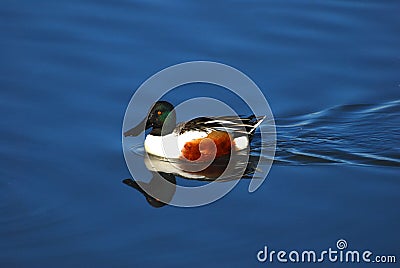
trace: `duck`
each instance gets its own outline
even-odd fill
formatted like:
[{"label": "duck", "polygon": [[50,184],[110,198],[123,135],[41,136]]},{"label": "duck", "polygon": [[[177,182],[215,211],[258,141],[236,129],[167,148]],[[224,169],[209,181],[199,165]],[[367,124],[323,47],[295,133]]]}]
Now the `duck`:
[{"label": "duck", "polygon": [[126,137],[133,136],[137,136],[146,130],[152,129],[145,137],[144,146],[146,153],[155,156],[168,159],[177,159],[191,161],[207,161],[211,158],[214,159],[228,155],[232,152],[237,152],[250,148],[250,143],[255,131],[266,117],[253,115],[246,117],[232,116],[198,117],[185,122],[176,123],[176,113],[173,105],[167,101],[157,101],[151,108],[147,117],[142,120],[138,125],[122,133]]}]

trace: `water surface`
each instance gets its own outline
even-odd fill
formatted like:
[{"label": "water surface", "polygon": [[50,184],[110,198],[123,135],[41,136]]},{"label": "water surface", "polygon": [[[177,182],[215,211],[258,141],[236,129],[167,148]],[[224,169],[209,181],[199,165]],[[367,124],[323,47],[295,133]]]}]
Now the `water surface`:
[{"label": "water surface", "polygon": [[[351,248],[369,249],[379,254],[396,254],[400,259],[399,242],[399,116],[400,26],[398,1],[227,1],[97,1],[17,1],[5,0],[0,3],[1,24],[0,110],[2,115],[0,160],[0,267],[121,267],[144,266],[239,267],[257,265],[255,254],[265,245],[278,249],[323,249],[334,246],[338,238],[345,238]],[[211,60],[231,65],[249,75],[265,93],[277,120],[278,147],[276,162],[263,186],[253,194],[247,193],[248,181],[241,181],[233,191],[218,202],[196,209],[181,209],[168,206],[158,209],[149,206],[142,196],[120,181],[130,177],[123,158],[120,136],[124,111],[132,94],[140,84],[157,71],[174,64],[191,60]],[[323,267],[334,267],[338,265],[326,263]],[[170,96],[173,102],[179,98]]]}]

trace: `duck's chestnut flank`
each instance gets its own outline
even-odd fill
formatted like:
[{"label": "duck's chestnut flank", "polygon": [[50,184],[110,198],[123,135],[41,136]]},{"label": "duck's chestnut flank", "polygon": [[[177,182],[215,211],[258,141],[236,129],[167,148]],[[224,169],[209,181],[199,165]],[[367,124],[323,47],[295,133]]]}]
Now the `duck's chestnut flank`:
[{"label": "duck's chestnut flank", "polygon": [[[231,152],[231,148],[233,144],[233,141],[231,137],[227,132],[221,131],[212,131],[207,137],[190,141],[185,144],[181,152],[182,153],[182,157],[190,161],[203,160],[208,157],[218,157],[232,153]],[[204,159],[199,159],[202,157]]]}]

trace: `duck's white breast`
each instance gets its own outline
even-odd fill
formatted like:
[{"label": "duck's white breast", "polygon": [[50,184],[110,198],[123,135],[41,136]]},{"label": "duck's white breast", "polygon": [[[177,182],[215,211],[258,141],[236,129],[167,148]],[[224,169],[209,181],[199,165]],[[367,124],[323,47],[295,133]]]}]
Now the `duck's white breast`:
[{"label": "duck's white breast", "polygon": [[178,143],[178,137],[176,134],[172,133],[164,136],[159,136],[147,135],[144,144],[145,149],[147,153],[158,156],[162,157],[171,158],[179,158],[180,152],[180,151],[177,145]]},{"label": "duck's white breast", "polygon": [[177,133],[173,133],[163,136],[159,136],[147,135],[144,144],[145,149],[147,153],[158,156],[167,158],[176,159],[180,157],[181,151],[186,143],[193,140],[203,138],[207,136],[207,133],[202,131],[188,131],[179,135]]}]

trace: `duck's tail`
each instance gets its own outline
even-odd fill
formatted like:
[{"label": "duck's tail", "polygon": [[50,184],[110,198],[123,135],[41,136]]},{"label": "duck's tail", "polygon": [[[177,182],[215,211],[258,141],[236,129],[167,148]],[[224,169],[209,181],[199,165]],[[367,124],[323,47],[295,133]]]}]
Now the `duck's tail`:
[{"label": "duck's tail", "polygon": [[247,133],[252,136],[257,128],[257,127],[261,126],[260,125],[266,117],[267,116],[260,116],[256,117],[255,115],[252,115],[250,116],[244,120],[243,119],[243,123],[245,127]]}]

